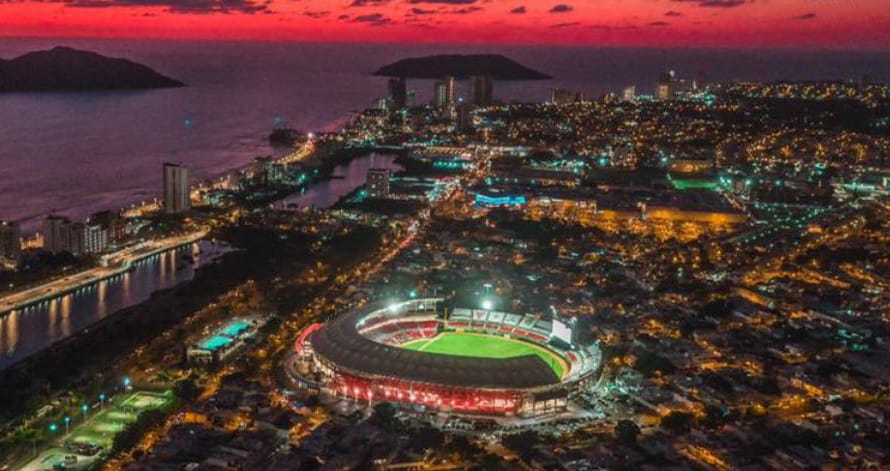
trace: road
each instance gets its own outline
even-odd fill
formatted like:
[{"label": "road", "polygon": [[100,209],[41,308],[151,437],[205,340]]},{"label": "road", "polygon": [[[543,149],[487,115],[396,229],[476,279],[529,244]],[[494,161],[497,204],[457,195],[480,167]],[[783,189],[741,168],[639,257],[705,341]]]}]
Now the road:
[{"label": "road", "polygon": [[184,245],[196,242],[206,236],[206,231],[200,231],[187,234],[146,241],[123,249],[117,252],[105,256],[103,265],[11,294],[0,299],[0,314],[4,314],[27,306],[32,304],[57,297],[107,278],[126,272],[138,260]]}]

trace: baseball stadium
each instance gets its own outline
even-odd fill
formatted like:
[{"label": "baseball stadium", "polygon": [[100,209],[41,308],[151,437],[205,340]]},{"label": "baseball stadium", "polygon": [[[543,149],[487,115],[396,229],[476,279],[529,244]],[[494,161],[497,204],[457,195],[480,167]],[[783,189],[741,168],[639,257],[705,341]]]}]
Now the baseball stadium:
[{"label": "baseball stadium", "polygon": [[361,308],[339,315],[325,323],[313,324],[300,334],[294,345],[294,372],[302,371],[311,376],[321,393],[363,403],[391,402],[426,412],[441,412],[465,415],[529,417],[564,411],[570,396],[591,384],[600,369],[600,353],[595,345],[578,341],[577,326],[554,315],[509,313],[487,309],[447,308],[442,298],[427,298]]}]

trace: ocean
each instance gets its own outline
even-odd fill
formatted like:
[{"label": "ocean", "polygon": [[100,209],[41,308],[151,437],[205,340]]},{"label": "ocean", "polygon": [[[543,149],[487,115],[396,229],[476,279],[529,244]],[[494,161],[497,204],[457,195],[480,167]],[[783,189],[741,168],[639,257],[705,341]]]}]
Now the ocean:
[{"label": "ocean", "polygon": [[[864,75],[875,81],[890,81],[890,54],[869,52],[832,52],[570,47],[450,45],[328,44],[253,42],[13,39],[0,39],[0,57],[7,59],[29,51],[65,45],[138,61],[189,85],[183,88],[142,91],[0,94],[0,219],[21,220],[27,230],[35,230],[41,217],[51,211],[79,218],[101,209],[120,207],[158,196],[161,188],[161,163],[174,160],[190,167],[194,180],[210,177],[274,152],[265,138],[274,126],[284,125],[310,131],[333,130],[385,94],[385,79],[370,75],[378,67],[405,57],[437,53],[502,53],[528,66],[554,76],[550,81],[495,83],[495,97],[507,101],[545,101],[556,86],[596,96],[634,84],[640,93],[650,93],[660,72],[672,68],[680,77],[703,78],[707,81],[808,79],[858,79]],[[429,101],[433,94],[431,81],[411,81],[408,86],[416,91],[418,101]]]}]

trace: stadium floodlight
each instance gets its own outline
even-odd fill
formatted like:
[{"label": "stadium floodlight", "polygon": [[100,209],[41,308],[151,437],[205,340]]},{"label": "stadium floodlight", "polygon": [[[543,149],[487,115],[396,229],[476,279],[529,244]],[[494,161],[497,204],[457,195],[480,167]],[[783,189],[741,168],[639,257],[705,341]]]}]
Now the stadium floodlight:
[{"label": "stadium floodlight", "polygon": [[490,310],[493,308],[493,304],[492,300],[488,299],[484,299],[481,304],[481,307],[485,310]]},{"label": "stadium floodlight", "polygon": [[397,303],[393,303],[388,306],[389,311],[394,313],[398,311],[399,307],[399,304]]}]

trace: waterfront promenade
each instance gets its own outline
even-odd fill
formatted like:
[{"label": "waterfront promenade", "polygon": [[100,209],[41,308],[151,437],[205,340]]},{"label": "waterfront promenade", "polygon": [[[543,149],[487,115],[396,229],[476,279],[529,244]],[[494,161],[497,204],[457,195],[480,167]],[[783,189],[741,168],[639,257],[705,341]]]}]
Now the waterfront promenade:
[{"label": "waterfront promenade", "polygon": [[206,231],[202,230],[196,232],[141,242],[104,256],[101,266],[86,270],[11,294],[0,298],[0,316],[31,305],[58,297],[81,288],[128,271],[134,263],[157,254],[199,241],[207,235]]}]

